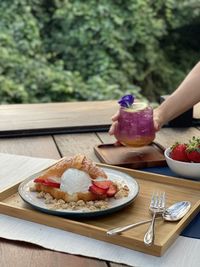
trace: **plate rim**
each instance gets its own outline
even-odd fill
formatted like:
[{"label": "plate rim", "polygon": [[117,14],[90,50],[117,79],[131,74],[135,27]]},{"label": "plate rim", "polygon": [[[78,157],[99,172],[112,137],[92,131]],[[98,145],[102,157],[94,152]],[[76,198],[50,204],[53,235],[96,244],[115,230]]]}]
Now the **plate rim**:
[{"label": "plate rim", "polygon": [[[127,182],[126,176],[129,179],[128,184],[130,181],[133,182],[133,185],[136,186],[134,195],[128,200],[116,206],[108,208],[102,210],[90,211],[81,211],[75,210],[77,211],[67,210],[58,210],[50,209],[47,207],[41,207],[35,204],[27,199],[24,193],[23,188],[25,186],[34,179],[36,175],[38,175],[44,171],[38,172],[30,176],[20,183],[18,187],[18,192],[19,196],[23,199],[24,202],[30,205],[35,208],[35,209],[47,214],[72,218],[83,218],[96,217],[108,215],[118,211],[131,204],[137,197],[140,191],[140,187],[136,179],[130,175],[122,171],[113,169],[106,166],[107,167],[101,167],[105,172],[108,170],[115,173],[119,174],[121,173],[125,176],[121,178]],[[28,193],[32,193],[31,191]]]}]

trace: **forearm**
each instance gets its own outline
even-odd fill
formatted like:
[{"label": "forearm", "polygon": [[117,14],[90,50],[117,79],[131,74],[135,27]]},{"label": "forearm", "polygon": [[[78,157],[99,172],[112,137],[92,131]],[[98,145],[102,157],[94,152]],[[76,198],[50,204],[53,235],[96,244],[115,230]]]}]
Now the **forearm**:
[{"label": "forearm", "polygon": [[181,114],[187,110],[200,101],[200,61],[192,70],[187,76],[177,89],[156,109],[155,110],[155,115],[159,121],[160,126],[173,119]]}]

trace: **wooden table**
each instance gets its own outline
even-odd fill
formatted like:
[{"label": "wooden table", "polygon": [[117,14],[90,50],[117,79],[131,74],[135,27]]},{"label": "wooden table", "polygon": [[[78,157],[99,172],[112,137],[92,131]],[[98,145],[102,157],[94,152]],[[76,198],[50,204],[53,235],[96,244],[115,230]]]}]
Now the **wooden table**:
[{"label": "wooden table", "polygon": [[[71,121],[76,128],[76,134],[74,131],[63,134],[58,134],[31,136],[26,136],[23,132],[21,137],[0,138],[0,152],[14,154],[38,157],[58,159],[63,156],[71,156],[78,153],[83,153],[94,161],[99,162],[98,158],[94,155],[93,147],[101,143],[110,143],[114,141],[113,137],[109,136],[107,132],[97,131],[89,129],[84,131],[78,132],[76,121],[73,121],[71,116],[70,120],[65,121],[66,125]],[[89,258],[56,252],[41,248],[37,246],[22,242],[0,239],[0,263],[1,267],[17,266],[46,266],[82,266],[103,267],[107,266],[116,267],[121,265]],[[56,114],[60,109],[60,117],[64,115],[63,104],[57,105],[47,104],[40,104],[37,108],[40,108],[40,115],[38,115],[37,110],[35,105],[13,105],[0,107],[0,119],[1,125],[0,130],[3,130],[10,125],[8,120],[11,119],[16,131],[21,125],[26,126],[24,122],[32,121],[32,126],[29,122],[29,128],[39,125],[44,120],[42,126],[44,129],[44,121],[48,121],[48,126],[50,127],[51,118],[47,113],[43,114],[41,110],[48,108],[51,115],[53,114],[54,117],[52,125],[54,125]],[[96,121],[98,125],[97,129],[101,130],[99,125],[108,126],[111,116],[118,107],[112,100],[107,102],[93,102],[88,105],[84,102],[80,103],[65,103],[65,108],[69,110],[72,115],[76,114],[75,119],[81,117],[81,119],[87,121],[87,125],[92,126]],[[156,140],[166,147],[171,145],[176,141],[186,141],[193,136],[200,136],[200,128],[190,127],[192,128],[164,128],[157,133]],[[200,117],[199,106],[195,106],[195,116]],[[34,108],[36,112],[37,119],[34,125]],[[27,109],[32,112],[32,117],[28,117]],[[98,121],[95,120],[95,113],[98,109]],[[18,121],[12,118],[18,113]],[[20,118],[24,113],[24,120],[20,122]],[[79,116],[77,109],[78,108],[80,114],[85,114]],[[58,121],[56,126],[61,127]],[[51,111],[54,106],[54,113]],[[93,116],[90,115],[93,109]],[[105,112],[106,108],[108,112]]]}]

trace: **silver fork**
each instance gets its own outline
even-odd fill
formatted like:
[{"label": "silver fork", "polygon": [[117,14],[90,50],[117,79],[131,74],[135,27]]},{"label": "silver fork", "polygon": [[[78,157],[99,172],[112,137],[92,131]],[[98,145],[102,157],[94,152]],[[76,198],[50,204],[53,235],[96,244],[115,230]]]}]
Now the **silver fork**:
[{"label": "silver fork", "polygon": [[159,194],[158,192],[154,193],[153,193],[150,204],[149,208],[152,213],[152,220],[150,225],[144,237],[144,244],[149,246],[153,244],[154,240],[155,232],[154,234],[155,230],[154,228],[155,223],[155,219],[157,215],[163,213],[165,209],[165,192]]}]

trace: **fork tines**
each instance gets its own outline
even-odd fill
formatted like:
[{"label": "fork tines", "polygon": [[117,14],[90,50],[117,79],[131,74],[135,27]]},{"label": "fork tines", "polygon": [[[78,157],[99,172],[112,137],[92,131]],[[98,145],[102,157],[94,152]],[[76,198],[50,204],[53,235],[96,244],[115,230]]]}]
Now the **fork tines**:
[{"label": "fork tines", "polygon": [[152,195],[150,203],[150,208],[163,209],[164,209],[165,205],[166,198],[165,196],[165,192],[160,192],[162,193],[156,192],[155,191]]}]

